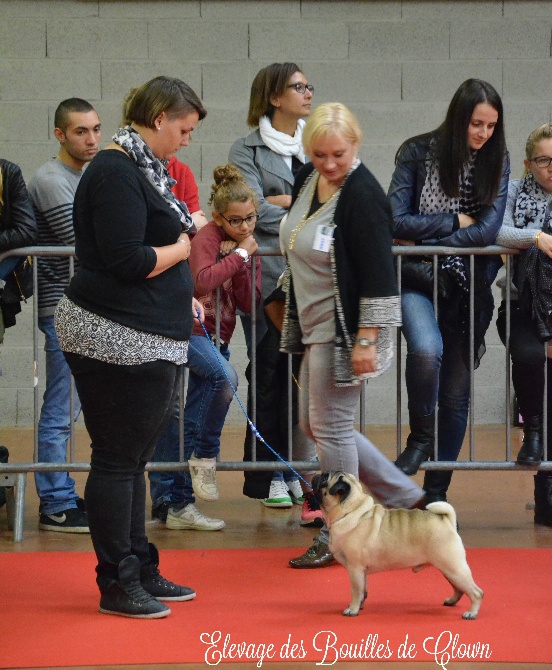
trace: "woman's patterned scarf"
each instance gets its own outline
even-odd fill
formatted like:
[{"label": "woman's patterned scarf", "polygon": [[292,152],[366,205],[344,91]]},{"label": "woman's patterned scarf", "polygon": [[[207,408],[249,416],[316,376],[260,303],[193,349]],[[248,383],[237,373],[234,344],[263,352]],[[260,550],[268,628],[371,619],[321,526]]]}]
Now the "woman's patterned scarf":
[{"label": "woman's patterned scarf", "polygon": [[[481,206],[473,198],[473,182],[477,152],[472,150],[469,160],[464,166],[459,185],[459,198],[454,198],[445,194],[440,184],[438,162],[434,159],[436,140],[432,139],[427,158],[429,162],[426,179],[420,198],[420,214],[433,214],[447,212],[456,214],[463,213],[477,219]],[[470,354],[469,339],[470,311],[469,292],[470,288],[468,258],[455,255],[440,258],[439,264],[442,269],[450,274],[459,288],[458,298],[440,306],[440,325],[453,331],[460,329],[464,336],[464,362],[469,367]],[[474,261],[474,345],[473,354],[474,368],[478,367],[481,358],[485,352],[484,336],[488,326],[487,320],[483,315],[492,314],[493,299],[491,291],[484,279],[482,258],[476,257]]]},{"label": "woman's patterned scarf", "polygon": [[151,150],[140,134],[129,125],[119,129],[111,139],[124,149],[169,206],[178,216],[181,222],[183,232],[187,232],[192,226],[193,222],[185,203],[179,201],[170,189],[176,182],[170,175],[161,161],[155,157]]},{"label": "woman's patterned scarf", "polygon": [[517,228],[522,228],[526,227],[531,223],[537,221],[541,230],[551,226],[552,210],[548,212],[548,204],[549,196],[545,194],[540,186],[536,181],[532,173],[528,172],[521,181],[516,199],[514,213],[514,223]]}]

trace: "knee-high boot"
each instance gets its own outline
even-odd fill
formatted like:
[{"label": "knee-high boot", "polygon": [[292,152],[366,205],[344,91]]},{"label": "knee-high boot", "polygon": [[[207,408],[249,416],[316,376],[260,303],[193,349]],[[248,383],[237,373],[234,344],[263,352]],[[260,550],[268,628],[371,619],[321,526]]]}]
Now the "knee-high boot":
[{"label": "knee-high boot", "polygon": [[426,504],[439,501],[447,501],[447,493],[451,480],[453,472],[452,470],[429,470],[425,472],[423,487],[426,493]]},{"label": "knee-high boot", "polygon": [[534,518],[534,522],[541,525],[552,526],[552,472],[546,471],[539,471],[534,477],[534,497],[535,503]]},{"label": "knee-high boot", "polygon": [[394,464],[407,475],[414,475],[418,470],[422,462],[431,458],[434,449],[435,433],[434,429],[435,425],[435,414],[429,414],[421,416],[410,416],[410,427],[411,431],[407,439],[407,446],[397,459]]}]

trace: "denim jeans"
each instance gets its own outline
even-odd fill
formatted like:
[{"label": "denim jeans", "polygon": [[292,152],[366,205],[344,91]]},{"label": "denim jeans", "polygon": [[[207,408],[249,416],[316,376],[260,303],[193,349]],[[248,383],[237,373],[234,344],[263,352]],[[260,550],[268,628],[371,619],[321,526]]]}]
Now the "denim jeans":
[{"label": "denim jeans", "polygon": [[[54,315],[38,318],[38,326],[45,336],[45,344],[46,386],[38,426],[38,462],[66,462],[68,442],[70,435],[70,398],[71,374],[64,355],[60,348],[54,326]],[[40,499],[40,512],[46,514],[55,514],[67,509],[76,508],[78,496],[75,491],[75,482],[68,472],[35,472],[35,481],[37,492]],[[80,412],[80,403],[77,393],[74,393],[74,421]]]},{"label": "denim jeans", "polygon": [[408,408],[411,416],[421,416],[435,413],[438,405],[438,460],[457,460],[465,436],[469,408],[470,384],[469,371],[465,364],[463,356],[463,339],[465,335],[458,330],[454,331],[447,330],[442,332],[435,317],[432,300],[423,294],[403,288],[402,298],[403,332],[407,346],[405,374],[408,397]]},{"label": "denim jeans", "polygon": [[[206,336],[192,335],[189,344],[187,366],[189,370],[187,394],[184,412],[184,459],[187,460],[193,455],[198,458],[215,458],[220,452],[220,436],[233,395],[227,376],[235,389],[238,384],[238,376],[232,365],[228,362],[230,355],[227,344],[222,346],[218,356]],[[150,488],[153,507],[157,507],[164,502],[169,502],[173,508],[180,509],[187,504],[195,501],[190,474],[184,471],[174,472],[149,472]],[[179,404],[177,400],[167,427],[158,440],[152,460],[156,462],[176,462],[180,460],[179,441]]]},{"label": "denim jeans", "polygon": [[142,566],[150,565],[150,553],[145,528],[146,485],[145,480],[145,465],[151,460],[157,440],[164,429],[174,405],[182,367],[167,361],[161,360],[135,365],[116,365],[67,352],[67,358],[81,399],[85,423],[91,439],[91,468],[85,488],[85,500],[92,541],[97,558],[97,583],[101,588],[118,575],[118,567],[121,561],[131,555],[137,556]]}]

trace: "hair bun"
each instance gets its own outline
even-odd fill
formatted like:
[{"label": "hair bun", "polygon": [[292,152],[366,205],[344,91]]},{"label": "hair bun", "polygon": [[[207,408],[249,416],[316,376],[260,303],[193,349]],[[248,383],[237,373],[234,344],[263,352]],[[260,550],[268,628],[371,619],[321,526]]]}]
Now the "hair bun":
[{"label": "hair bun", "polygon": [[216,167],[214,170],[214,181],[217,186],[223,184],[231,182],[239,181],[243,181],[243,177],[241,173],[235,165],[229,163],[228,164],[221,166]]}]

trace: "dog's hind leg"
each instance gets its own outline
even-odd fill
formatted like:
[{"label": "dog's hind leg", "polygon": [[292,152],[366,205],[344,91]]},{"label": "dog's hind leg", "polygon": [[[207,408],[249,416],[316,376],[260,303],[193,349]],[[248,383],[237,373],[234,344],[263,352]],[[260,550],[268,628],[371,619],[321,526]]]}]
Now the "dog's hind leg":
[{"label": "dog's hind leg", "polygon": [[351,604],[343,611],[343,615],[348,616],[357,616],[360,609],[362,609],[367,596],[367,576],[363,566],[355,567],[355,568],[348,566],[348,570],[351,588]]},{"label": "dog's hind leg", "polygon": [[462,614],[462,619],[472,620],[476,618],[480,608],[484,593],[475,583],[472,576],[471,571],[466,563],[465,567],[454,575],[443,573],[446,578],[452,586],[454,590],[453,595],[446,599],[444,604],[448,606],[454,606],[459,601],[463,594],[467,595],[471,602],[470,609]]}]

